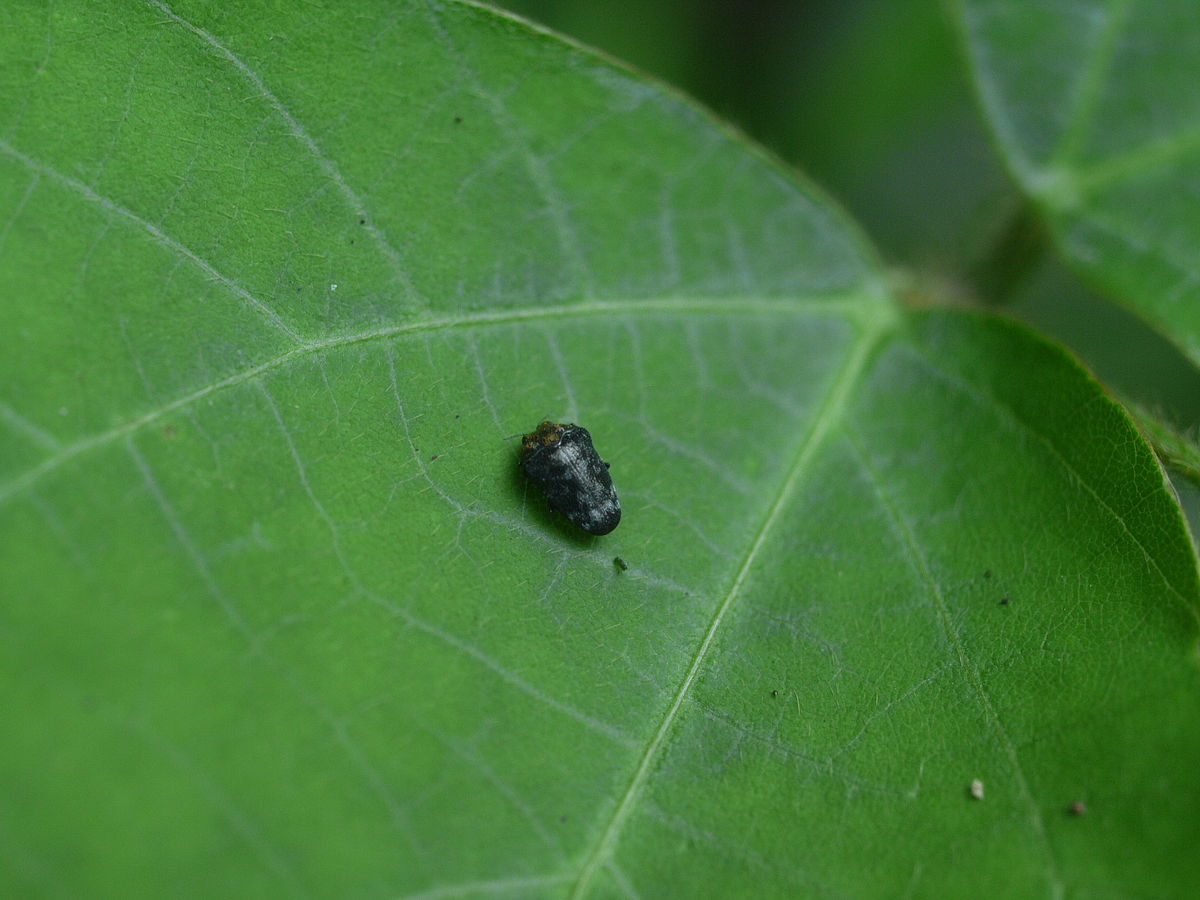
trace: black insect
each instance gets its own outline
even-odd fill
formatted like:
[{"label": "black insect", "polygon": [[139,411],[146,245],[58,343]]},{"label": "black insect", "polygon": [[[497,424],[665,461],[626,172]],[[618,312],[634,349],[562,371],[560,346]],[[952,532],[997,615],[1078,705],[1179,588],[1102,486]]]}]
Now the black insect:
[{"label": "black insect", "polygon": [[597,535],[607,534],[618,526],[621,516],[621,509],[607,465],[599,456],[586,429],[573,424],[559,424],[548,421],[542,421],[534,432],[524,435],[520,451],[520,465],[526,475],[540,487],[551,506],[587,532]]}]

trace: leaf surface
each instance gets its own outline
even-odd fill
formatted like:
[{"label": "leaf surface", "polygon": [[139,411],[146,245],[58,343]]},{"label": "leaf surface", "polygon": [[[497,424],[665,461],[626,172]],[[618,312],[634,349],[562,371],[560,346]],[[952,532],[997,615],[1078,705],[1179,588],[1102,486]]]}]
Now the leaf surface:
[{"label": "leaf surface", "polygon": [[[1196,568],[1178,508],[1154,459],[1118,408],[1063,354],[1012,323],[955,313],[905,313],[884,295],[871,253],[828,201],[669,91],[527,25],[473,5],[418,3],[275,9],[194,3],[113,8],[67,4],[6,10],[0,138],[0,280],[6,300],[0,332],[0,695],[9,725],[0,753],[0,877],[18,896],[391,897],[958,895],[1191,894],[1200,880],[1189,831],[1197,813]],[[626,511],[619,530],[598,540],[570,530],[517,475],[515,436],[547,416],[586,424],[611,468]]]},{"label": "leaf surface", "polygon": [[1017,182],[1046,217],[1065,256],[1092,283],[1154,324],[1188,353],[1193,362],[1200,361],[1200,132],[1200,16],[1191,0],[1139,2],[1132,0],[1054,0],[1046,3],[1016,4],[998,0],[960,0],[957,7],[986,119]]}]

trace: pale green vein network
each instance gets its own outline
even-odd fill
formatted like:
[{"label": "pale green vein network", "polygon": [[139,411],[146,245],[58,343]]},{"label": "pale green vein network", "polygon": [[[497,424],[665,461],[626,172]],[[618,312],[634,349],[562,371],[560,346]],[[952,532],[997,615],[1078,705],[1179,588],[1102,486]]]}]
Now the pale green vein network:
[{"label": "pale green vein network", "polygon": [[742,299],[683,299],[673,298],[599,302],[503,310],[432,319],[335,337],[306,344],[186,394],[113,428],[67,445],[0,487],[0,503],[6,502],[64,464],[93,449],[107,445],[191,404],[308,357],[351,345],[440,330],[513,324],[524,321],[635,314],[660,314],[664,313],[758,315],[765,313],[792,313],[798,315],[834,315],[858,321],[873,312],[877,317],[881,301],[873,294],[858,292],[848,295],[802,300]]},{"label": "pale green vein network", "polygon": [[[841,419],[849,397],[895,313],[870,283],[847,295],[785,300],[760,298],[655,298],[582,303],[441,317],[316,340],[302,337],[269,306],[150,222],[72,178],[54,171],[2,142],[0,150],[37,173],[56,180],[89,201],[147,231],[156,242],[224,286],[293,342],[290,350],[161,404],[119,425],[66,445],[47,435],[35,434],[48,456],[0,487],[0,503],[14,499],[45,477],[93,450],[123,441],[181,545],[213,593],[222,595],[132,439],[139,430],[174,412],[239,385],[261,383],[261,377],[302,360],[355,344],[384,341],[441,330],[480,328],[531,321],[658,314],[758,316],[764,314],[842,317],[859,327],[859,337],[820,410],[728,592],[716,612],[689,669],[614,814],[575,884],[576,893],[584,892],[600,866],[616,871],[610,854],[664,740],[703,665],[714,640],[770,534],[831,428]],[[245,76],[262,100],[272,107],[356,212],[366,212],[364,203],[305,129],[267,87],[261,78],[213,35],[179,17],[167,4],[155,1],[149,4],[204,42]],[[588,275],[553,187],[537,167],[538,160],[524,147],[535,180],[553,211],[566,255],[575,260],[588,294]],[[436,888],[418,896],[448,896],[463,890],[488,892],[552,886],[572,876],[553,875],[537,878],[467,883]],[[368,229],[411,299],[416,296],[396,250],[371,224]],[[3,407],[9,424],[25,422],[17,410]],[[497,118],[503,119],[503,108],[495,108]]]},{"label": "pale green vein network", "polygon": [[570,896],[574,899],[585,896],[598,869],[612,858],[624,825],[635,806],[667,735],[678,720],[679,712],[707,658],[708,653],[719,630],[776,524],[809,469],[809,464],[831,430],[842,421],[847,407],[880,342],[893,331],[894,314],[880,314],[862,323],[862,329],[797,452],[796,458],[736,574],[729,590],[717,609],[686,673],[654,736],[648,745],[624,793],[615,806],[612,816],[586,860]]},{"label": "pale green vein network", "polygon": [[1105,10],[1106,19],[1079,76],[1065,124],[1045,164],[1031,162],[1024,153],[1025,147],[1010,117],[1011,101],[1002,94],[1001,86],[988,65],[983,50],[988,44],[977,31],[966,2],[956,2],[950,6],[968,52],[975,58],[969,71],[991,124],[1008,153],[1009,161],[1028,190],[1061,214],[1082,205],[1090,195],[1118,183],[1152,173],[1200,150],[1200,130],[1189,128],[1168,137],[1156,139],[1098,161],[1084,163],[1077,158],[1085,141],[1098,125],[1095,119],[1108,84],[1125,74],[1113,70],[1120,42],[1127,37],[1130,18],[1140,0],[1110,0]]},{"label": "pale green vein network", "polygon": [[[179,16],[162,0],[150,0],[149,4],[198,37],[234,66],[240,74],[250,82],[263,100],[279,115],[293,136],[309,153],[317,165],[345,199],[357,216],[368,212],[365,201],[345,179],[335,162],[324,153],[311,135],[271,90],[257,73],[214,35]],[[397,281],[402,285],[410,301],[418,302],[418,294],[407,273],[400,253],[377,227],[371,216],[367,216],[363,226],[387,260]]]},{"label": "pale green vein network", "polygon": [[1099,36],[1096,47],[1085,62],[1085,66],[1071,114],[1057,146],[1051,156],[1051,167],[1059,167],[1069,164],[1092,128],[1095,114],[1102,96],[1102,89],[1110,75],[1117,47],[1128,19],[1133,0],[1113,0],[1108,9],[1108,18]]},{"label": "pale green vein network", "polygon": [[[857,388],[869,371],[875,350],[890,335],[896,312],[884,303],[868,281],[850,293],[809,299],[668,297],[620,299],[511,309],[465,314],[457,313],[320,338],[284,331],[294,341],[290,349],[206,384],[184,387],[184,393],[169,400],[151,399],[153,408],[144,411],[126,410],[119,413],[131,418],[106,430],[77,439],[60,440],[40,430],[17,411],[0,403],[0,420],[38,444],[45,455],[39,462],[0,485],[0,505],[30,493],[29,501],[39,502],[34,487],[44,478],[63,475],[63,469],[95,450],[124,443],[183,549],[196,565],[198,550],[177,526],[177,515],[155,483],[154,476],[133,441],[140,430],[190,405],[246,387],[263,389],[297,466],[298,476],[318,512],[329,525],[336,545],[337,529],[307,484],[300,458],[281,415],[266,391],[265,375],[288,372],[306,362],[324,362],[326,355],[353,345],[379,345],[392,352],[401,340],[458,330],[470,336],[489,328],[541,322],[577,322],[591,318],[600,326],[623,316],[636,317],[667,315],[686,323],[700,316],[753,317],[765,314],[787,316],[803,325],[806,318],[835,317],[857,327],[857,334],[843,359],[828,391],[820,398],[806,433],[792,437],[797,443],[789,466],[786,460],[773,499],[770,492],[750,520],[759,519],[759,527],[748,547],[722,565],[726,574],[733,570],[733,579],[724,598],[716,591],[706,599],[717,606],[695,649],[678,660],[688,668],[677,685],[650,740],[633,742],[633,752],[619,774],[630,779],[626,787],[604,795],[614,804],[610,818],[596,826],[599,836],[584,849],[575,872],[439,884],[408,896],[410,900],[432,900],[443,897],[489,895],[520,896],[543,889],[572,887],[574,897],[594,892],[599,872],[611,875],[619,889],[631,896],[637,895],[613,860],[626,826],[635,812],[687,707],[693,705],[692,694],[715,653],[716,638],[733,618],[729,612],[747,604],[742,595],[759,561],[766,557],[782,518],[812,475],[815,457],[829,444],[830,435],[840,430]],[[177,16],[164,2],[149,3],[229,62],[285,122],[300,148],[309,150],[315,162],[351,205],[360,208],[362,201],[306,131],[254,71],[209,33]],[[161,232],[149,231],[161,246],[216,279],[269,319],[276,314],[217,270]],[[553,183],[539,178],[533,179],[555,217],[564,256],[575,258],[586,285],[586,265],[571,235],[565,207],[555,205]],[[0,148],[32,168],[35,174],[63,180],[90,201],[149,230],[154,227],[75,181],[32,163],[0,140]],[[366,228],[381,245],[378,251],[389,259],[398,281],[405,275],[398,252],[371,224]],[[463,640],[453,646],[472,655],[503,677],[508,677]],[[1012,745],[997,718],[995,722],[1029,798]],[[939,594],[940,616],[950,638],[952,627]],[[922,558],[914,554],[914,564],[929,582],[928,567]],[[446,641],[439,630],[426,626],[425,632]],[[198,567],[202,578],[209,579],[202,558]],[[544,701],[550,701],[514,681],[515,685]],[[967,668],[961,645],[955,644],[960,661]],[[345,728],[338,726],[338,739],[347,742]],[[526,163],[535,167],[539,159],[529,155]],[[910,544],[913,534],[900,519]],[[400,422],[407,428],[407,419],[401,411]],[[1062,893],[1062,883],[1056,879],[1057,893]],[[502,119],[503,105],[494,111]],[[985,693],[981,701],[990,709]],[[343,553],[336,554],[345,566]],[[652,719],[644,724],[654,729]]]},{"label": "pale green vein network", "polygon": [[222,285],[259,313],[270,325],[282,333],[294,344],[303,344],[303,337],[276,312],[231,278],[221,272],[193,251],[133,211],[109,198],[101,195],[88,186],[33,159],[0,138],[0,152],[8,155],[38,175],[47,177],[68,188],[111,214],[130,222],[150,235],[153,240],[182,259],[195,266],[208,277]]},{"label": "pale green vein network", "polygon": [[1154,174],[1163,168],[1180,163],[1182,158],[1200,153],[1200,129],[1194,129],[1151,142],[1083,168],[1072,174],[1077,186],[1077,192],[1082,196],[1120,182],[1141,176]]},{"label": "pale green vein network", "polygon": [[525,162],[531,180],[547,205],[562,253],[579,279],[583,295],[589,297],[594,294],[594,280],[581,249],[579,239],[571,223],[561,193],[555,186],[545,162],[535,154],[528,141],[520,132],[508,111],[502,98],[487,88],[443,24],[435,7],[427,2],[426,7],[434,29],[471,85],[474,92],[484,100],[491,112],[495,121],[506,134]]},{"label": "pale green vein network", "polygon": [[908,522],[885,489],[883,480],[868,462],[866,453],[848,429],[845,437],[855,456],[860,467],[870,482],[875,495],[890,521],[896,537],[903,546],[915,573],[934,601],[938,620],[953,650],[961,668],[1013,770],[1021,799],[1026,807],[1032,829],[1045,861],[1051,896],[1057,900],[1064,895],[1064,883],[1048,837],[1044,819],[1030,788],[1015,746],[991,700],[978,667],[969,658],[961,636],[953,623],[940,582],[935,578]]},{"label": "pale green vein network", "polygon": [[434,887],[417,893],[404,895],[395,900],[449,900],[474,896],[484,897],[494,895],[519,896],[520,891],[537,888],[553,887],[569,880],[570,876],[561,874],[538,877],[499,879],[483,881],[463,882]]},{"label": "pale green vein network", "polygon": [[1032,436],[1064,469],[1081,489],[1120,526],[1121,530],[1130,540],[1146,562],[1158,576],[1171,595],[1194,620],[1200,621],[1200,616],[1187,599],[1185,591],[1177,587],[1162,569],[1155,557],[1121,515],[1107,502],[1078,470],[1048,438],[1013,413],[1007,404],[992,396],[980,393],[977,389],[936,365],[926,355],[917,357],[927,371],[952,388],[968,397],[981,408],[996,412],[1015,429]]}]

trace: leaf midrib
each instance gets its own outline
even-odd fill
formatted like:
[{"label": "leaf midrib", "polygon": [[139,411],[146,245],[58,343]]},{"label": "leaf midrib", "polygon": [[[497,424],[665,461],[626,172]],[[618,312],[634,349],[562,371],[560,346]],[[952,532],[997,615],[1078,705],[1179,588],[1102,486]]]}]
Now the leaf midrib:
[{"label": "leaf midrib", "polygon": [[625,822],[632,811],[667,735],[675,725],[680,709],[706,660],[710,648],[728,612],[738,597],[747,578],[781,514],[788,505],[809,467],[813,455],[823,445],[828,432],[842,419],[849,400],[882,340],[892,332],[894,316],[879,315],[861,323],[859,337],[848,354],[795,454],[795,458],[764,518],[724,598],[717,608],[673,699],[606,825],[584,862],[570,896],[574,900],[585,896],[598,869],[610,860]]},{"label": "leaf midrib", "polygon": [[105,431],[90,435],[62,448],[0,486],[0,504],[4,504],[71,460],[136,432],[175,411],[306,358],[353,345],[442,330],[501,326],[526,321],[646,314],[678,313],[715,315],[792,313],[799,314],[842,315],[854,323],[877,318],[881,298],[865,286],[856,291],[804,300],[772,298],[646,298],[509,309],[420,320],[373,330],[356,332],[307,343],[198,388]]}]

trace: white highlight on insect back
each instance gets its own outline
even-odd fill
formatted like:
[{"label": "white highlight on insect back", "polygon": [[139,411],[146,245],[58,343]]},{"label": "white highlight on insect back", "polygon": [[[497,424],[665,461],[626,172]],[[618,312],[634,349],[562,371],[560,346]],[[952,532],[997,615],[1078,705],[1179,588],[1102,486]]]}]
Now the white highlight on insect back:
[{"label": "white highlight on insect back", "polygon": [[592,531],[619,512],[620,508],[614,491],[589,476],[588,465],[590,457],[596,455],[593,448],[589,454],[583,445],[564,443],[559,445],[558,460],[577,483],[578,502],[582,508],[581,517],[594,527],[585,527],[585,530]]},{"label": "white highlight on insect back", "polygon": [[572,424],[559,424],[547,420],[540,423],[536,430],[523,436],[520,458],[521,469],[541,488],[550,506],[590,534],[603,535],[612,531],[620,523],[621,509],[607,464],[599,457],[586,428]]}]

